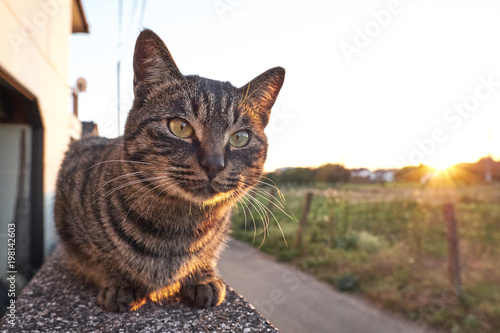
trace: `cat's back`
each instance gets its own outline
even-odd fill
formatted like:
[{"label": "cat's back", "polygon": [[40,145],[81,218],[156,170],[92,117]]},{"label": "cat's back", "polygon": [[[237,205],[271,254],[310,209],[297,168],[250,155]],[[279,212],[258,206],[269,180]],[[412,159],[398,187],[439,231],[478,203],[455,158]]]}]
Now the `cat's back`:
[{"label": "cat's back", "polygon": [[106,138],[97,136],[88,136],[72,143],[66,153],[61,170],[62,171],[71,165],[79,166],[78,169],[92,167],[92,163],[98,163],[101,158],[102,160],[103,154],[110,153],[114,150],[117,150],[119,146],[119,140]]},{"label": "cat's back", "polygon": [[66,153],[65,160],[76,158],[80,158],[82,163],[85,163],[85,161],[90,160],[99,155],[109,145],[112,140],[107,138],[96,136],[88,136],[81,139],[70,144],[68,151]]},{"label": "cat's back", "polygon": [[96,177],[97,166],[101,165],[106,160],[119,159],[119,150],[121,139],[111,139],[95,136],[88,136],[72,143],[66,153],[58,175],[57,187],[58,191],[66,192],[76,190],[83,182],[92,182]]}]

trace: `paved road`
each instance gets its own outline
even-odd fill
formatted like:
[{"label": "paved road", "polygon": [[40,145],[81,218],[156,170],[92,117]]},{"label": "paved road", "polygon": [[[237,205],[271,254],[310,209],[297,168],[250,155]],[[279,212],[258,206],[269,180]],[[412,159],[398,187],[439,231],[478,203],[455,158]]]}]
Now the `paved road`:
[{"label": "paved road", "polygon": [[233,288],[251,303],[267,318],[284,333],[414,333],[435,332],[422,327],[411,324],[396,316],[382,312],[372,305],[346,294],[338,292],[328,285],[288,265],[276,262],[269,256],[244,243],[231,239],[228,244],[228,248],[223,252],[218,265],[222,278]]}]

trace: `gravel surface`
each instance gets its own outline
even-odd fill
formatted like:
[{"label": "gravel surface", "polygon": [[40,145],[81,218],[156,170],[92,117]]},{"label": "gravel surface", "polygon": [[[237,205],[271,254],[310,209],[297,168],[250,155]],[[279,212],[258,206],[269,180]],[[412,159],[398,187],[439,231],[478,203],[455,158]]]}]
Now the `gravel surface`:
[{"label": "gravel surface", "polygon": [[4,317],[0,322],[0,332],[139,332],[279,332],[247,302],[229,287],[224,303],[214,308],[206,309],[192,309],[176,302],[157,304],[149,302],[135,312],[119,313],[106,313],[98,306],[96,297],[97,290],[81,284],[62,264],[62,252],[59,248],[54,253],[46,262],[22,293],[16,303],[16,321],[14,326],[10,325]]}]

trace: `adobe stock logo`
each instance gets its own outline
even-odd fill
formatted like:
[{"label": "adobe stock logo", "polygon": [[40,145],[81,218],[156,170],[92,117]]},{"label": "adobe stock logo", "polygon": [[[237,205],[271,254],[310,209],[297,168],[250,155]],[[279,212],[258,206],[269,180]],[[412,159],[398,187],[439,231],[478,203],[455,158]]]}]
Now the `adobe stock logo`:
[{"label": "adobe stock logo", "polygon": [[[253,300],[251,303],[257,308],[259,312],[266,317],[270,317],[274,312],[276,307],[281,305],[287,302],[287,296],[295,292],[306,282],[310,279],[309,275],[301,272],[298,272],[294,269],[289,269],[282,273],[281,277],[282,285],[283,289],[277,288],[273,289],[270,293],[268,299],[260,300],[261,301]],[[313,265],[317,266],[317,262],[313,261]]]},{"label": "adobe stock logo", "polygon": [[[119,136],[123,134],[124,130],[124,126],[129,112],[132,108],[134,99],[134,95],[129,92],[125,93],[121,93],[119,104],[117,98],[113,99],[112,103],[110,103],[109,110],[110,113],[114,113],[119,111],[119,118],[117,114],[117,119],[115,123],[117,134]],[[118,119],[120,119],[120,123],[118,123]]]},{"label": "adobe stock logo", "polygon": [[424,138],[420,140],[415,140],[414,142],[417,148],[411,151],[406,157],[401,155],[398,158],[400,167],[412,165],[417,166],[426,162],[427,158],[434,154],[438,145],[447,141],[449,137],[448,135],[450,130],[456,130],[461,127],[465,119],[468,119],[479,107],[481,102],[490,98],[497,90],[500,85],[500,81],[494,81],[492,73],[487,76],[478,76],[479,83],[475,88],[473,93],[465,97],[461,102],[453,104],[453,106],[446,109],[442,115],[442,119],[446,126],[440,127],[435,127],[432,131],[430,137]]},{"label": "adobe stock logo", "polygon": [[33,13],[30,18],[26,17],[20,17],[21,27],[20,33],[9,32],[7,36],[15,52],[19,52],[19,47],[32,39],[36,38],[39,31],[47,26],[49,22],[49,19],[54,17],[61,11],[61,7],[69,4],[71,0],[44,0],[38,2],[38,10]]},{"label": "adobe stock logo", "polygon": [[381,31],[389,26],[392,21],[394,15],[400,14],[403,9],[399,0],[390,0],[387,5],[387,9],[382,9],[378,11],[371,10],[370,14],[372,18],[365,24],[363,29],[357,26],[353,28],[355,33],[352,43],[342,41],[339,46],[347,62],[351,64],[353,55],[359,55],[363,49],[369,46],[372,40],[380,35]]},{"label": "adobe stock logo", "polygon": [[231,12],[235,10],[235,8],[239,6],[243,1],[244,0],[217,0],[213,2],[213,6],[221,21],[223,21],[227,12]]},{"label": "adobe stock logo", "polygon": [[281,107],[275,107],[272,109],[271,116],[270,120],[265,130],[266,135],[268,139],[268,143],[273,142],[276,138],[278,134],[284,132],[289,125],[297,118],[297,114],[294,111],[290,109],[285,105]]},{"label": "adobe stock logo", "polygon": [[117,128],[116,121],[111,120],[110,118],[105,117],[98,120],[97,123],[99,134],[99,136],[109,137],[107,138],[117,137]]}]

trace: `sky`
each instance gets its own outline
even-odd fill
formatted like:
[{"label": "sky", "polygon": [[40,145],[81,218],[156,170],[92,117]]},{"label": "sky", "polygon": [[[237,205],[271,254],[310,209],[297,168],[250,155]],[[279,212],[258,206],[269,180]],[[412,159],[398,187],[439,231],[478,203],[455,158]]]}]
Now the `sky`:
[{"label": "sky", "polygon": [[[82,0],[91,34],[74,34],[71,39],[70,85],[83,76],[88,83],[87,91],[79,96],[79,115],[82,120],[92,120],[98,124],[101,136],[113,137],[122,134],[126,117],[132,103],[132,60],[135,41],[143,26],[152,29],[163,39],[183,74],[195,74],[241,86],[269,68],[282,65],[287,71],[285,81],[266,129],[270,144],[265,169],[269,171],[284,167],[314,167],[326,163],[342,163],[349,168],[394,168],[422,163],[440,168],[460,162],[473,162],[489,154],[500,160],[500,43],[497,35],[500,30],[500,2],[493,0],[424,0],[357,1],[223,0],[162,1],[158,0],[123,0],[121,34],[119,27],[119,1]],[[120,103],[117,97],[117,65],[120,61]],[[120,120],[118,124],[118,103],[120,107]]]}]

